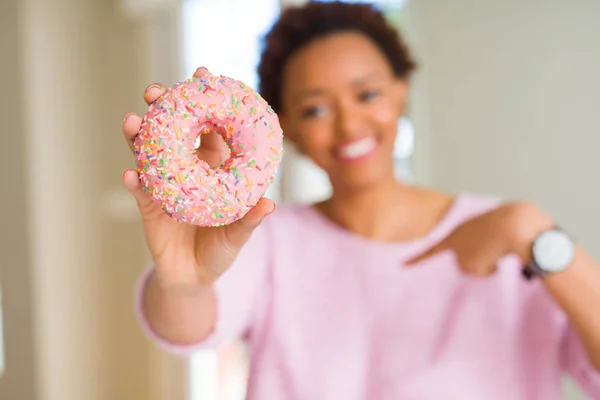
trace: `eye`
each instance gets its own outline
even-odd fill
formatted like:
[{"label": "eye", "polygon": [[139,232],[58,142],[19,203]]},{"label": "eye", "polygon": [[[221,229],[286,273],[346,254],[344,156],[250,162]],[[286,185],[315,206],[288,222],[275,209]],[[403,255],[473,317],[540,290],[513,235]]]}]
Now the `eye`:
[{"label": "eye", "polygon": [[301,112],[301,117],[304,118],[312,118],[325,116],[327,112],[327,108],[324,106],[320,105],[318,106],[312,106],[304,108]]},{"label": "eye", "polygon": [[371,102],[375,100],[380,96],[380,92],[376,90],[366,90],[362,92],[361,92],[359,96],[360,101],[363,102]]}]

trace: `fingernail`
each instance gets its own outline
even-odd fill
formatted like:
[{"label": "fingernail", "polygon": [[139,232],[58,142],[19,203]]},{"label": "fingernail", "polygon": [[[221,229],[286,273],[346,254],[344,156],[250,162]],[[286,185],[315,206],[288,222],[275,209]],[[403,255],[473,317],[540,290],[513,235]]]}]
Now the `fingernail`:
[{"label": "fingernail", "polygon": [[273,205],[271,209],[266,215],[270,215],[271,214],[275,211],[276,207],[276,205],[274,202]]},{"label": "fingernail", "polygon": [[153,84],[149,86],[145,89],[145,93],[147,93],[153,89],[160,89],[160,85],[158,84]]},{"label": "fingernail", "polygon": [[208,72],[208,69],[205,67],[199,67],[196,71],[196,73],[203,73]]},{"label": "fingernail", "polygon": [[122,173],[122,178],[123,180],[124,176],[127,172],[128,170],[129,172],[129,169],[125,169]]},{"label": "fingernail", "polygon": [[128,119],[130,116],[135,115],[135,113],[131,113],[127,114],[124,118],[124,122],[123,120],[124,124]]}]

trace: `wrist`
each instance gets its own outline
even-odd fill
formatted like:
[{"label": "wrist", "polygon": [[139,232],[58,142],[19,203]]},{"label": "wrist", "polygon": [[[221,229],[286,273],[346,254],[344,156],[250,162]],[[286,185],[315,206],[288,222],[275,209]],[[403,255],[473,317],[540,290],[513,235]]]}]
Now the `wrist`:
[{"label": "wrist", "polygon": [[535,205],[528,203],[516,203],[511,206],[510,218],[508,218],[511,229],[509,229],[508,247],[510,251],[520,257],[524,264],[530,263],[532,257],[532,247],[536,238],[543,232],[554,227],[555,224],[551,217]]},{"label": "wrist", "polygon": [[175,293],[181,295],[186,295],[193,296],[201,294],[210,290],[212,290],[212,281],[206,282],[198,278],[187,279],[169,278],[162,276],[156,267],[151,273],[148,279],[148,284],[153,285],[162,292],[167,293]]}]

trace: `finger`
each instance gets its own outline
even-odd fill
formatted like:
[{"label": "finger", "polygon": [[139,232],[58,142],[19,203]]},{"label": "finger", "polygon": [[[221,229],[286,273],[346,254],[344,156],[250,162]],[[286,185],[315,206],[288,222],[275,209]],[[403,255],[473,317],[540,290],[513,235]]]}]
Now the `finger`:
[{"label": "finger", "polygon": [[145,102],[149,105],[156,101],[156,100],[166,92],[166,88],[161,84],[152,84],[146,88],[144,94],[144,98]]},{"label": "finger", "polygon": [[194,72],[193,76],[199,78],[201,78],[210,75],[210,73],[206,67],[200,67]]},{"label": "finger", "polygon": [[122,177],[122,182],[124,186],[132,195],[135,199],[141,212],[143,213],[152,205],[153,201],[151,197],[146,193],[144,191],[137,172],[134,170],[128,169],[123,172]]},{"label": "finger", "polygon": [[134,141],[137,134],[140,128],[142,122],[142,118],[134,113],[131,113],[126,115],[122,126],[122,130],[125,138],[131,150],[134,151]]},{"label": "finger", "polygon": [[405,262],[404,267],[412,267],[424,260],[444,250],[448,247],[446,242],[440,242],[426,251],[421,253]]},{"label": "finger", "polygon": [[201,141],[200,146],[196,151],[199,158],[205,161],[212,167],[220,165],[230,157],[230,150],[228,146],[219,134],[215,133],[205,134],[201,136]]},{"label": "finger", "polygon": [[224,163],[232,155],[228,145],[227,145],[219,133],[211,133],[200,135],[200,146],[196,151],[198,158],[205,161],[211,167],[215,167]]},{"label": "finger", "polygon": [[228,149],[228,145],[227,144],[219,133],[213,132],[205,133],[200,136],[200,149],[207,150],[216,151],[221,152]]},{"label": "finger", "polygon": [[252,233],[260,224],[265,217],[271,214],[275,211],[276,206],[274,202],[267,198],[261,198],[257,204],[241,219],[225,227],[226,237],[234,247],[241,247],[250,237]]}]

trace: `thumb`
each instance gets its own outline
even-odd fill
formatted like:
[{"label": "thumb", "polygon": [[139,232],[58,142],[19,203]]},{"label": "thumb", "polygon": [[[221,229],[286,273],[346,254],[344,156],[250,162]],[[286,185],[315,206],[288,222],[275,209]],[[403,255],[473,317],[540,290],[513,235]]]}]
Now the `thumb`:
[{"label": "thumb", "polygon": [[122,182],[124,187],[129,191],[136,201],[139,209],[142,214],[146,213],[151,208],[153,204],[153,200],[148,194],[144,192],[141,182],[140,182],[138,173],[134,170],[128,169],[123,172],[122,177]]},{"label": "thumb", "polygon": [[274,202],[267,198],[261,198],[257,204],[245,215],[241,219],[230,224],[224,227],[227,238],[234,247],[242,247],[250,237],[252,233],[261,223],[265,217],[271,214],[275,211],[276,206]]}]

